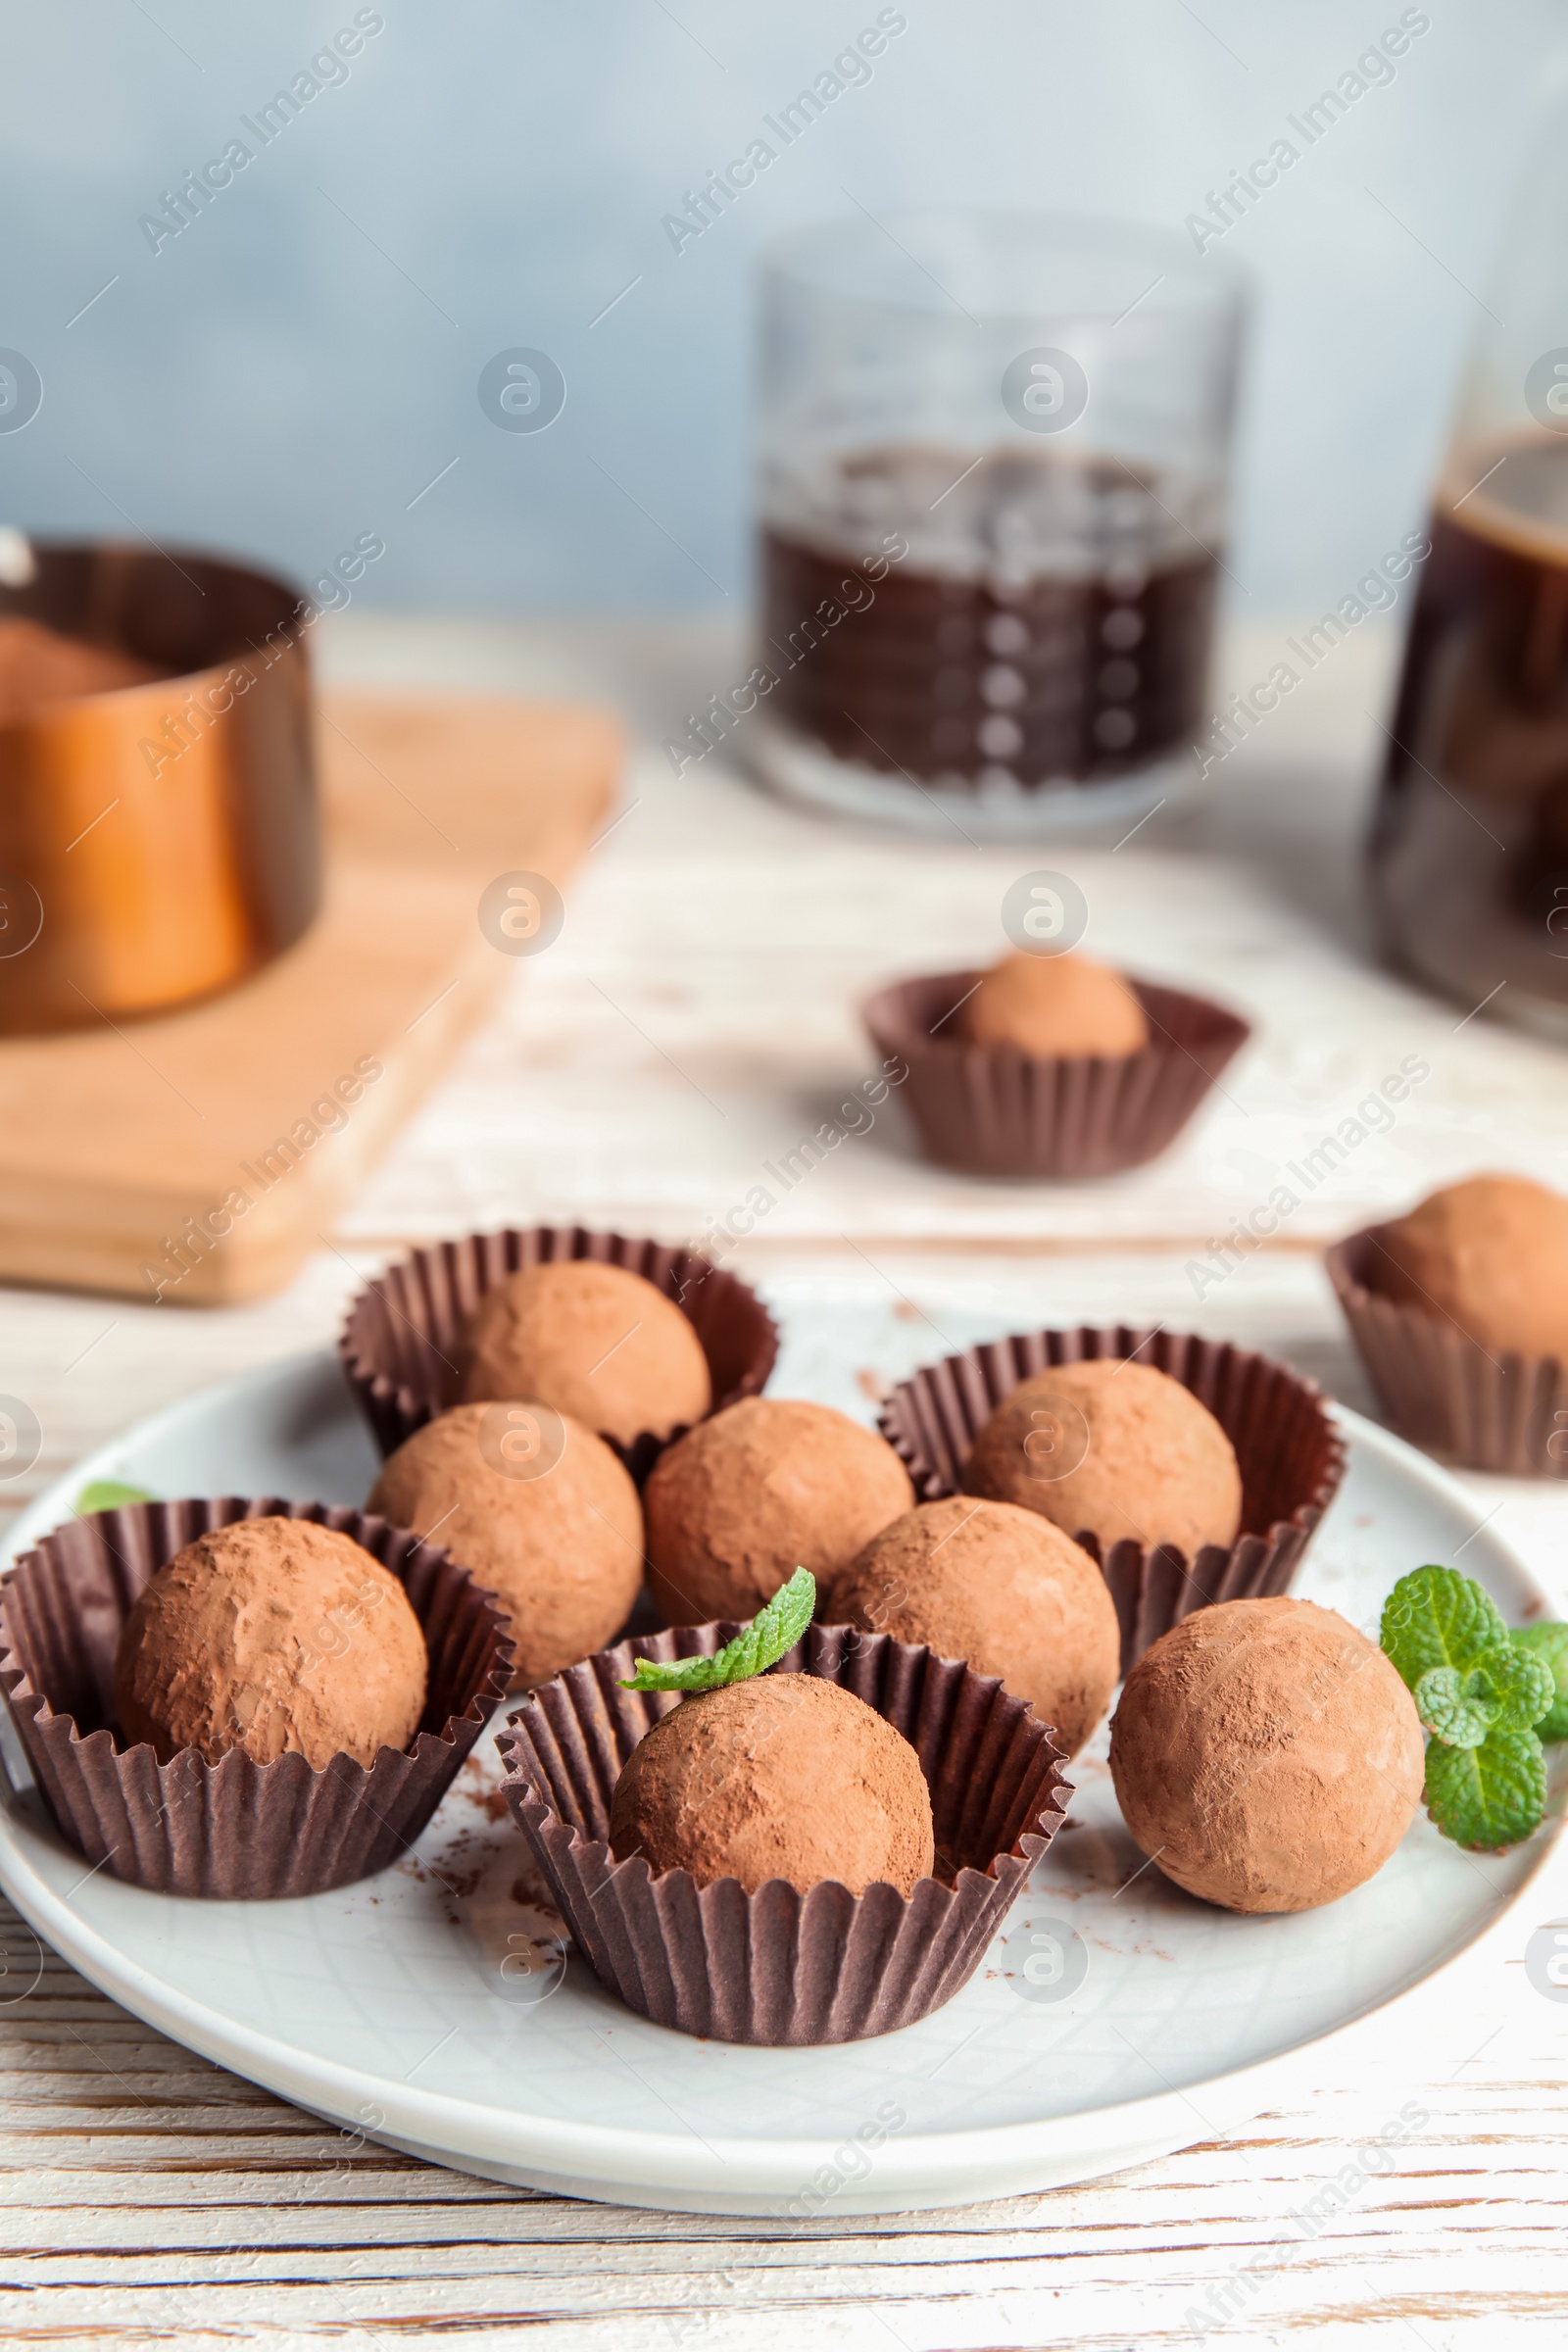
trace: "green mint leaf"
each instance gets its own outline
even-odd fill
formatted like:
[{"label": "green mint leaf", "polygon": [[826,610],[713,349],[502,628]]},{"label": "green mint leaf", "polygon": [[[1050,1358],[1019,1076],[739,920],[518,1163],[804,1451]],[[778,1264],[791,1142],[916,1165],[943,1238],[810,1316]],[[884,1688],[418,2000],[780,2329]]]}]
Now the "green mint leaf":
[{"label": "green mint leaf", "polygon": [[772,1596],[748,1627],[713,1656],[695,1656],[667,1663],[642,1659],[633,1678],[620,1680],[620,1687],[630,1690],[699,1692],[756,1677],[787,1653],[799,1642],[812,1619],[816,1598],[815,1581],[810,1572],[799,1567],[789,1581]]},{"label": "green mint leaf", "polygon": [[1483,1744],[1496,1718],[1496,1708],[1489,1694],[1473,1687],[1480,1681],[1475,1673],[1466,1674],[1451,1666],[1431,1668],[1415,1685],[1414,1697],[1421,1722],[1439,1740],[1457,1747],[1473,1749]]},{"label": "green mint leaf", "polygon": [[1478,1747],[1493,1730],[1530,1729],[1551,1709],[1557,1690],[1546,1662],[1511,1646],[1484,1651],[1470,1668],[1441,1667],[1429,1670],[1416,1685],[1414,1696],[1422,1724],[1447,1744],[1464,1747]]},{"label": "green mint leaf", "polygon": [[1515,1632],[1511,1637],[1514,1646],[1535,1655],[1547,1665],[1554,1677],[1554,1701],[1549,1712],[1535,1726],[1538,1739],[1548,1744],[1568,1738],[1568,1624],[1541,1623]]},{"label": "green mint leaf", "polygon": [[137,1486],[111,1479],[88,1482],[80,1491],[74,1505],[75,1515],[84,1516],[124,1506],[147,1502],[158,1499],[151,1492]]},{"label": "green mint leaf", "polygon": [[1389,1596],[1382,1618],[1381,1644],[1411,1691],[1426,1674],[1437,1667],[1469,1668],[1482,1652],[1509,1643],[1507,1630],[1495,1605],[1480,1585],[1451,1568],[1428,1564],[1400,1579]]},{"label": "green mint leaf", "polygon": [[1542,1822],[1545,1797],[1544,1750],[1533,1730],[1495,1729],[1480,1746],[1464,1747],[1434,1740],[1427,1751],[1425,1796],[1429,1815],[1441,1833],[1472,1850],[1495,1851],[1528,1838]]},{"label": "green mint leaf", "polygon": [[1549,1663],[1511,1643],[1505,1653],[1487,1652],[1473,1670],[1495,1704],[1494,1727],[1499,1730],[1535,1729],[1551,1710],[1556,1698],[1556,1682]]}]

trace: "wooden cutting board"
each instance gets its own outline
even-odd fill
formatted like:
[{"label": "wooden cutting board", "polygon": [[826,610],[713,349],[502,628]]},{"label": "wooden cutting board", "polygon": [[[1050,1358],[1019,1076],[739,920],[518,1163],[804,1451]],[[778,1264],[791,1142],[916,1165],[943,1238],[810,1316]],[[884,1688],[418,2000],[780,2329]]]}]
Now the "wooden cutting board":
[{"label": "wooden cutting board", "polygon": [[611,716],[575,708],[469,698],[392,698],[325,693],[317,735],[327,854],[323,909],[307,937],[253,982],[179,1013],[60,1037],[0,1041],[0,1277],[111,1291],[169,1303],[227,1303],[278,1290],[293,1274],[518,966],[480,931],[477,904],[487,883],[513,870],[541,873],[560,886],[612,815],[622,752],[620,729]]}]

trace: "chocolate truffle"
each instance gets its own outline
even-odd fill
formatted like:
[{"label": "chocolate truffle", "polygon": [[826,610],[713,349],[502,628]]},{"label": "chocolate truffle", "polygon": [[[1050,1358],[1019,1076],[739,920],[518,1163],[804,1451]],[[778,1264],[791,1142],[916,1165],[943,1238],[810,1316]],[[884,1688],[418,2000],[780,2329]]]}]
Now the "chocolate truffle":
[{"label": "chocolate truffle", "polygon": [[641,1853],[656,1874],[686,1868],[700,1884],[733,1876],[753,1894],[771,1879],[783,1879],[804,1893],[823,1879],[840,1882],[857,1894],[883,1881],[906,1897],[934,1866],[930,1796],[913,1747],[869,1705],[835,1684],[805,1674],[767,1674],[683,1698],[636,1746],[617,1780],[611,1814],[611,1846],[619,1861]]},{"label": "chocolate truffle", "polygon": [[1367,1275],[1369,1286],[1396,1300],[1455,1325],[1488,1352],[1555,1357],[1568,1363],[1568,1200],[1539,1183],[1513,1176],[1487,1174],[1439,1190],[1402,1217],[1381,1228]]},{"label": "chocolate truffle", "polygon": [[613,1451],[584,1426],[542,1406],[518,1401],[463,1404],[417,1431],[385,1461],[366,1506],[444,1546],[497,1596],[512,1618],[518,1683],[544,1679],[610,1642],[632,1611],[642,1581],[642,1516],[635,1486]]},{"label": "chocolate truffle", "polygon": [[646,1430],[661,1438],[702,1419],[711,1407],[711,1376],[696,1331],[674,1302],[644,1278],[619,1267],[583,1259],[527,1267],[512,1274],[484,1297],[469,1326],[460,1395],[463,1402],[516,1398],[536,1400],[625,1446]]},{"label": "chocolate truffle", "polygon": [[125,1745],[149,1741],[163,1764],[188,1746],[214,1765],[235,1747],[265,1766],[287,1752],[302,1752],[317,1771],[341,1753],[369,1768],[382,1746],[405,1750],[419,1725],[426,1693],[427,1656],[423,1633],[399,1580],[347,1535],[305,1520],[270,1517],[235,1522],[195,1539],[153,1576],[138,1597],[122,1628],[115,1671],[116,1707]]},{"label": "chocolate truffle", "polygon": [[987,974],[963,1009],[966,1034],[972,1042],[990,1046],[1007,1044],[1032,1056],[1126,1056],[1141,1051],[1149,1042],[1149,1024],[1141,1003],[1120,974],[1090,958],[1069,954],[1048,956],[1016,953],[1004,957]]},{"label": "chocolate truffle", "polygon": [[1212,1903],[1243,1912],[1296,1912],[1335,1900],[1379,1871],[1401,1838],[1417,1808],[1424,1785],[1424,1742],[1414,1701],[1388,1657],[1334,1610],[1283,1597],[1240,1600],[1201,1608],[1185,1618],[1146,1652],[1128,1677],[1111,1728],[1110,1765],[1122,1815],[1137,1844],[1178,1885]]},{"label": "chocolate truffle", "polygon": [[1147,1545],[1173,1544],[1190,1558],[1204,1544],[1231,1545],[1241,1525],[1242,1483],[1234,1447],[1215,1418],[1182,1384],[1156,1369],[1131,1361],[1101,1359],[1057,1366],[1021,1382],[982,1425],[964,1471],[963,1486],[970,1494],[1015,1502],[1037,1512],[1069,1534],[1094,1533],[1104,1548],[1124,1537]]},{"label": "chocolate truffle", "polygon": [[821,1611],[823,1621],[855,1624],[969,1663],[979,1673],[996,1676],[1050,1725],[1068,1755],[1076,1751],[1104,1711],[1119,1673],[1119,1628],[1115,1607],[1096,1561],[1050,1522],[1013,1504],[957,1496],[919,1505],[876,1534],[831,1585]]},{"label": "chocolate truffle", "polygon": [[751,1618],[801,1566],[826,1584],[875,1533],[911,1506],[915,1498],[907,1473],[886,1441],[834,1409],[808,1401],[754,1398],[737,1403],[697,1427],[661,1457],[645,1489],[651,1590],[669,1624]]}]

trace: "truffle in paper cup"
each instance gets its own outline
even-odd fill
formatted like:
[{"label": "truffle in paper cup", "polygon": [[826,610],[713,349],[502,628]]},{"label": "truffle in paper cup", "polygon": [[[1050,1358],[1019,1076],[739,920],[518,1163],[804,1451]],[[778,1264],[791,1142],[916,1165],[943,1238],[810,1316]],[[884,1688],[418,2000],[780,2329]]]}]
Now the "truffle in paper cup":
[{"label": "truffle in paper cup", "polygon": [[[539,1264],[578,1260],[613,1265],[645,1278],[681,1309],[697,1335],[709,1365],[712,1394],[710,1415],[763,1390],[779,1349],[777,1327],[757,1295],[741,1280],[696,1252],[578,1227],[539,1227],[469,1236],[421,1248],[378,1275],[352,1302],[339,1343],[340,1361],[384,1456],[457,1400],[466,1329],[484,1295],[513,1272]],[[685,1434],[685,1424],[662,1436],[645,1430],[628,1444],[600,1432],[641,1485],[663,1449]]]},{"label": "truffle in paper cup", "polygon": [[930,1158],[966,1174],[1014,1179],[1070,1180],[1109,1175],[1152,1160],[1179,1134],[1250,1032],[1248,1022],[1212,1001],[1125,975],[1149,1019],[1150,1043],[1126,1056],[1034,1056],[1011,1045],[976,1045],[962,1035],[960,1005],[987,975],[967,970],[908,979],[873,994],[860,1008],[867,1031],[884,1056],[900,1055],[908,1068],[903,1094]]},{"label": "truffle in paper cup", "polygon": [[857,1895],[833,1881],[802,1892],[778,1879],[750,1895],[733,1877],[700,1886],[684,1868],[654,1875],[641,1855],[617,1862],[608,1846],[611,1804],[621,1768],[642,1737],[679,1698],[620,1689],[639,1659],[711,1655],[743,1629],[727,1622],[641,1637],[599,1653],[539,1688],[498,1738],[508,1801],[583,1953],[606,1985],[654,2023],[716,2039],[766,2045],[817,2045],[860,2039],[915,2023],[950,1999],[971,1977],[1007,1909],[1063,1820],[1070,1788],[1051,1731],[996,1679],[887,1636],[814,1625],[771,1672],[816,1675],[837,1683],[879,1712],[914,1748],[932,1795],[936,1874],[920,1880],[908,1899],[885,1883]]},{"label": "truffle in paper cup", "polygon": [[[24,1554],[0,1590],[0,1684],[43,1795],[61,1831],[94,1866],[160,1892],[243,1899],[298,1896],[345,1885],[395,1862],[424,1828],[511,1681],[513,1645],[495,1598],[442,1549],[376,1517],[316,1502],[227,1497],[128,1505],[70,1522]],[[187,1747],[161,1767],[150,1744],[122,1746],[114,1719],[114,1671],[121,1631],[138,1594],[154,1573],[200,1535],[236,1521],[272,1516],[311,1520],[349,1536],[402,1582],[425,1639],[429,1678],[422,1721],[407,1751],[383,1746],[368,1769],[343,1754],[318,1771],[293,1751],[263,1767],[237,1748],[213,1765]],[[344,1637],[373,1640],[373,1619]]]},{"label": "truffle in paper cup", "polygon": [[1326,1251],[1326,1269],[1386,1417],[1397,1434],[1424,1450],[1461,1467],[1513,1476],[1568,1477],[1568,1364],[1552,1356],[1494,1355],[1444,1315],[1382,1295],[1377,1286],[1383,1228],[1375,1225],[1351,1235]]},{"label": "truffle in paper cup", "polygon": [[1000,1339],[921,1369],[894,1389],[879,1414],[881,1431],[904,1460],[922,1501],[962,1492],[965,1466],[977,1433],[998,1404],[1023,1380],[1052,1366],[1098,1358],[1135,1359],[1179,1381],[1213,1414],[1235,1448],[1243,1481],[1242,1531],[1232,1545],[1204,1544],[1191,1559],[1173,1544],[1147,1546],[1127,1538],[1103,1547],[1094,1530],[1071,1531],[1101,1566],[1119,1615],[1123,1676],[1154,1640],[1195,1609],[1218,1601],[1284,1593],[1343,1478],[1346,1447],[1314,1384],[1266,1356],[1190,1335],[1120,1326],[1043,1331]]}]

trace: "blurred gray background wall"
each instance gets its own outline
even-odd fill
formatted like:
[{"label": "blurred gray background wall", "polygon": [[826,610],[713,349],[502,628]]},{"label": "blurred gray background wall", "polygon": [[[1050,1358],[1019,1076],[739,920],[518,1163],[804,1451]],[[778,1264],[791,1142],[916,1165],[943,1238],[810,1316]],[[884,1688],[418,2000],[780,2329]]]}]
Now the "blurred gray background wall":
[{"label": "blurred gray background wall", "polygon": [[[954,199],[1102,212],[1174,230],[1401,18],[1431,20],[1398,62],[1221,241],[1256,274],[1260,308],[1245,391],[1235,568],[1252,616],[1321,605],[1418,516],[1508,190],[1561,23],[1561,0],[1323,0],[1308,9],[1234,0],[903,0],[906,28],[709,231],[675,249],[662,220],[879,16],[878,0],[14,0],[0,24],[1,345],[24,353],[43,379],[43,405],[26,430],[0,432],[0,518],[50,531],[139,529],[164,542],[225,543],[308,575],[366,531],[387,544],[358,587],[363,603],[457,611],[737,607],[747,596],[749,280],[755,247],[777,230],[849,209]],[[564,371],[567,406],[547,433],[500,432],[481,412],[476,385],[486,360],[515,345],[545,349]],[[142,223],[235,139],[253,152],[174,234]]]}]

